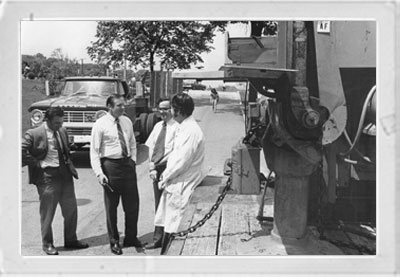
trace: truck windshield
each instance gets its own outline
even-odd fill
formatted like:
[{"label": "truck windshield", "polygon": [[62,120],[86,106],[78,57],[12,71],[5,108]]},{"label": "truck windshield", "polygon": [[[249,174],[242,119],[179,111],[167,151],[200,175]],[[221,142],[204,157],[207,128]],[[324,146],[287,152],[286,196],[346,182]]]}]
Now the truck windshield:
[{"label": "truck windshield", "polygon": [[116,94],[120,91],[124,91],[120,87],[118,90],[118,82],[113,81],[101,80],[91,80],[69,81],[67,80],[63,89],[61,95],[65,96],[69,96],[81,94],[93,95],[104,96],[108,96],[112,94]]}]

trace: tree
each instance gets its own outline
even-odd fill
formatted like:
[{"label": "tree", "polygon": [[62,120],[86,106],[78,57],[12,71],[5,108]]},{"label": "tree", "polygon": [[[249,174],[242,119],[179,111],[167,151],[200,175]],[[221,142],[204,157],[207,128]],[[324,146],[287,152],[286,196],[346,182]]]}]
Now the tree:
[{"label": "tree", "polygon": [[90,57],[100,63],[104,62],[108,65],[114,65],[119,66],[125,60],[135,66],[139,65],[144,68],[149,68],[151,72],[154,71],[155,62],[157,57],[159,59],[161,68],[180,69],[188,69],[192,64],[196,64],[203,61],[200,54],[206,52],[210,52],[213,48],[211,45],[216,31],[224,31],[226,26],[227,22],[209,21],[100,21],[97,26],[96,39],[87,49]]},{"label": "tree", "polygon": [[273,21],[251,21],[251,36],[259,37],[263,35],[266,36],[272,36],[277,34],[277,22]]}]

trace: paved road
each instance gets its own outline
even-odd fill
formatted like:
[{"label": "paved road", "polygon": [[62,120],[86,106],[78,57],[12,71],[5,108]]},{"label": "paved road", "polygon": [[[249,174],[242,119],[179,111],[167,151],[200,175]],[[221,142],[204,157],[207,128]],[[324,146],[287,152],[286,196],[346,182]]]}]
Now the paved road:
[{"label": "paved road", "polygon": [[[75,153],[74,158],[80,177],[75,183],[75,187],[78,204],[78,238],[88,242],[90,246],[88,249],[70,251],[63,248],[63,226],[60,208],[58,208],[53,224],[54,242],[61,255],[66,256],[114,256],[110,252],[105,223],[105,218],[102,189],[98,183],[90,167],[88,152]],[[223,176],[223,167],[225,160],[231,156],[231,148],[244,134],[243,118],[240,107],[239,95],[235,92],[220,92],[220,101],[217,112],[213,114],[209,100],[209,91],[190,91],[189,94],[194,98],[196,107],[194,114],[206,137],[206,162],[209,176]],[[38,256],[45,255],[41,248],[38,193],[35,186],[28,184],[27,167],[23,167],[21,173],[21,202],[22,222],[21,226],[22,234],[22,247],[21,252],[23,256]],[[146,146],[138,145],[137,173],[140,198],[139,237],[142,241],[150,242],[152,237],[154,213],[154,201],[151,181],[148,175],[148,158]],[[123,249],[125,255],[158,255],[160,250],[143,250],[132,247]],[[118,227],[123,239],[124,221],[121,204],[118,213]]]}]

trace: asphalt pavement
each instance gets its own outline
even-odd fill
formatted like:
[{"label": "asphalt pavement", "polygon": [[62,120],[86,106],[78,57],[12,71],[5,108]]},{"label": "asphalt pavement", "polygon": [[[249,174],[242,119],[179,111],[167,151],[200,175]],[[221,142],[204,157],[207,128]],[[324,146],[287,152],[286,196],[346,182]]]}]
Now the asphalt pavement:
[{"label": "asphalt pavement", "polygon": [[[75,180],[75,190],[78,203],[78,239],[89,243],[89,248],[81,250],[68,250],[63,247],[63,222],[60,209],[58,206],[53,223],[54,244],[59,251],[59,255],[66,256],[114,256],[110,251],[106,227],[106,222],[104,210],[103,192],[90,166],[88,151],[74,153],[74,159],[79,175],[79,180]],[[206,142],[206,164],[208,171],[208,176],[223,176],[223,169],[226,159],[231,157],[231,150],[244,134],[244,123],[240,105],[239,92],[219,92],[220,102],[215,114],[212,110],[209,98],[209,91],[188,91],[195,101],[194,116],[205,134]],[[38,193],[35,186],[28,184],[28,170],[25,166],[21,171],[21,256],[46,256],[41,247]],[[148,157],[147,148],[143,145],[138,145],[137,174],[140,199],[140,207],[138,229],[138,238],[145,242],[151,242],[154,228],[153,222],[154,216],[154,203],[152,183],[148,175]],[[133,247],[123,248],[124,256],[149,255],[159,255],[159,249],[153,250],[146,250]],[[118,214],[118,227],[122,241],[124,234],[124,214],[120,203]]]}]

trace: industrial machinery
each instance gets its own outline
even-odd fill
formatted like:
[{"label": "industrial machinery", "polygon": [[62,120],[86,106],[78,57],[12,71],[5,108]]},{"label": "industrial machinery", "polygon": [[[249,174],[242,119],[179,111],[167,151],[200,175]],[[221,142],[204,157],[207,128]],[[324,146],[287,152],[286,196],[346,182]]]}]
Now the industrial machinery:
[{"label": "industrial machinery", "polygon": [[262,149],[268,168],[274,172],[274,201],[273,236],[296,241],[307,236],[307,225],[328,226],[339,222],[362,223],[375,227],[376,223],[376,37],[376,23],[372,21],[286,21],[276,22],[277,32],[263,36],[252,33],[248,36],[232,38],[227,34],[227,52],[226,63],[216,72],[173,74],[174,81],[178,83],[185,79],[220,80],[227,82],[246,82],[246,90],[242,96],[245,114],[246,136],[232,150],[231,172],[233,191],[240,194],[259,194],[259,152],[256,148]]},{"label": "industrial machinery", "polygon": [[276,23],[276,32],[263,36],[252,33],[246,37],[231,38],[227,35],[227,61],[218,71],[212,72],[173,74],[174,81],[178,83],[185,79],[220,80],[227,82],[246,82],[246,90],[242,98],[245,114],[246,137],[232,149],[232,183],[234,192],[244,194],[259,194],[260,190],[253,184],[260,182],[257,145],[262,150],[268,167],[275,174],[274,191],[274,224],[272,235],[296,242],[307,235],[307,225],[325,225],[341,223],[362,223],[375,227],[376,223],[376,39],[376,21],[285,21]]},{"label": "industrial machinery", "polygon": [[263,150],[268,168],[275,172],[274,223],[272,234],[287,239],[299,240],[306,235],[306,227],[311,222],[361,222],[375,226],[376,170],[376,23],[371,21],[312,21],[277,22],[277,34],[272,36],[256,36],[237,38],[228,38],[228,61],[221,69],[224,73],[224,80],[239,80],[246,81],[248,85],[248,92],[245,98],[247,139],[252,137],[258,141]]}]

